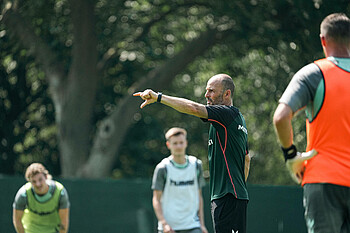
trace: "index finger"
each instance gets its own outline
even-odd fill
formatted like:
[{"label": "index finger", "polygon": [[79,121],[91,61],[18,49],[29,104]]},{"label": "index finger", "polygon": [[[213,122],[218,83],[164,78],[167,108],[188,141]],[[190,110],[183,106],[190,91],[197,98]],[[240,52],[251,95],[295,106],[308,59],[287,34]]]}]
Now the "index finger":
[{"label": "index finger", "polygon": [[143,93],[141,92],[136,92],[138,93],[134,93],[133,96],[139,96]]}]

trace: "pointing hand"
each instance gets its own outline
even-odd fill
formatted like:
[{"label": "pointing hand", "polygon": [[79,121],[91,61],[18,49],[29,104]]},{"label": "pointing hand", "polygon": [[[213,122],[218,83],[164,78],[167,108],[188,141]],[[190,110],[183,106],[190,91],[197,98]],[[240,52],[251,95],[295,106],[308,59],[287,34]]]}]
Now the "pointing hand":
[{"label": "pointing hand", "polygon": [[133,96],[138,96],[145,100],[141,105],[140,107],[141,109],[147,105],[151,104],[157,101],[157,97],[158,97],[157,93],[150,89],[148,89],[142,92],[138,92],[133,94]]}]

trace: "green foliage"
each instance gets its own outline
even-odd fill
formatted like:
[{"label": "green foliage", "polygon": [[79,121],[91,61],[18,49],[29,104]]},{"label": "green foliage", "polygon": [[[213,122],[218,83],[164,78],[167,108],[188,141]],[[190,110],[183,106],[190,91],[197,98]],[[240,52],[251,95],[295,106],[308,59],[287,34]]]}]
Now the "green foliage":
[{"label": "green foliage", "polygon": [[[273,128],[272,117],[279,99],[290,80],[296,71],[308,63],[323,56],[318,36],[319,32],[319,24],[326,15],[332,12],[341,11],[350,5],[346,2],[341,0],[338,5],[331,7],[327,4],[297,1],[287,2],[256,1],[251,1],[252,5],[246,7],[245,11],[251,11],[249,25],[245,24],[244,20],[249,16],[242,12],[238,12],[240,18],[235,19],[235,12],[229,12],[227,6],[221,10],[234,19],[239,27],[250,29],[232,35],[225,43],[215,46],[204,56],[197,60],[182,74],[177,76],[170,89],[161,91],[168,94],[188,98],[198,102],[205,103],[204,96],[206,81],[213,75],[217,73],[227,73],[232,76],[237,87],[234,99],[234,104],[239,107],[246,119],[249,135],[250,154],[253,156],[249,183],[272,184],[293,184],[285,168],[283,157]],[[189,132],[189,145],[188,152],[199,157],[206,163],[207,151],[202,149],[207,147],[207,134],[208,126],[197,118],[180,114],[166,107],[161,108],[152,106],[147,108],[142,114],[156,118],[153,122],[162,123],[165,129],[175,126],[185,127]],[[300,114],[293,122],[295,143],[301,152],[306,146],[304,114]],[[161,158],[168,155],[168,151],[162,149],[154,152],[153,158]],[[129,131],[136,131],[148,136],[147,131],[141,133],[141,129],[135,126]],[[152,174],[145,171],[144,176],[149,176]],[[236,1],[237,7],[244,7]],[[153,128],[153,123],[146,129]],[[159,138],[161,144],[165,140]]]},{"label": "green foliage", "polygon": [[22,173],[26,166],[33,161],[42,161],[48,164],[48,167],[54,172],[59,172],[58,161],[59,160],[57,148],[56,129],[54,122],[54,108],[50,99],[47,95],[47,86],[43,72],[40,71],[31,58],[26,56],[26,50],[16,50],[18,51],[6,50],[13,44],[5,38],[1,43],[0,70],[1,75],[0,84],[0,121],[2,125],[0,132],[0,156],[1,160],[0,165],[0,172],[8,174]]},{"label": "green foliage", "polygon": [[[179,96],[205,103],[204,96],[206,82],[213,74],[226,73],[232,76],[237,87],[234,97],[234,103],[244,115],[248,126],[250,153],[253,157],[249,183],[292,184],[291,180],[288,176],[272,124],[272,116],[280,96],[295,72],[304,65],[323,56],[318,36],[320,22],[327,15],[334,12],[350,13],[350,5],[347,0],[325,1],[315,1],[291,0],[286,1],[252,0],[223,1],[203,0],[177,0],[173,1],[157,0],[149,1],[143,0],[125,1],[95,0],[96,26],[95,30],[98,40],[100,81],[94,113],[94,124],[98,124],[105,117],[113,112],[123,97],[130,94],[128,90],[130,86],[183,49],[188,42],[198,37],[201,33],[217,25],[223,29],[234,26],[232,32],[226,40],[214,46],[204,55],[189,65],[187,69],[177,76],[170,87],[161,91],[168,94]],[[48,84],[42,68],[38,66],[30,51],[24,50],[20,44],[10,36],[7,29],[0,20],[0,121],[3,125],[0,129],[0,173],[14,174],[21,173],[28,163],[35,161],[42,161],[55,176],[60,172],[58,147],[56,138],[55,111],[54,106],[49,96]],[[208,170],[207,151],[208,125],[197,118],[178,113],[167,107],[155,104],[134,115],[134,122],[120,151],[112,176],[116,178],[133,177],[150,177],[156,164],[169,153],[165,146],[164,132],[171,127],[178,126],[188,129],[188,153],[200,157],[204,163],[204,169]],[[28,0],[19,2],[19,13],[34,27],[35,33],[47,42],[68,71],[71,60],[71,51],[74,40],[72,33],[71,12],[68,0]],[[304,118],[302,114],[293,122],[295,133],[295,141],[299,150],[304,150],[305,146]]]}]

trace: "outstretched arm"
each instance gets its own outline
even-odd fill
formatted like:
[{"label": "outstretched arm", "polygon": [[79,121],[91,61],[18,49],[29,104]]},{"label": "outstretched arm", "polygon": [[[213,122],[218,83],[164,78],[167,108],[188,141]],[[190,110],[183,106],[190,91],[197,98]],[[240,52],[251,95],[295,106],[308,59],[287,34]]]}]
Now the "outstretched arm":
[{"label": "outstretched arm", "polygon": [[[205,105],[197,103],[193,101],[187,99],[176,97],[166,95],[162,95],[159,102],[170,107],[182,113],[183,113],[195,116],[206,119],[208,118],[208,113],[206,108]],[[159,97],[157,93],[152,90],[148,89],[146,91],[134,93],[133,96],[139,96],[145,101],[141,104],[141,108],[145,107],[147,105],[157,102],[158,97]]]}]

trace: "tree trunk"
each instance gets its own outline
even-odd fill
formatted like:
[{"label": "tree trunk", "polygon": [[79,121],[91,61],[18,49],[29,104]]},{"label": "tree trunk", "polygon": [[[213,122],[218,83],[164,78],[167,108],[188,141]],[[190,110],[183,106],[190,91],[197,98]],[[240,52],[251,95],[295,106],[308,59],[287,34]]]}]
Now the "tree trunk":
[{"label": "tree trunk", "polygon": [[64,92],[60,114],[56,120],[59,131],[59,144],[61,159],[62,175],[66,177],[71,176],[76,176],[79,169],[87,161],[91,145],[90,142],[92,130],[92,123],[93,109],[95,102],[96,92],[98,80],[97,65],[97,39],[94,33],[95,23],[94,6],[94,2],[90,0],[72,0],[70,3],[72,12],[71,13],[72,18],[74,39],[72,54],[72,62],[68,76],[68,84],[63,91]]},{"label": "tree trunk", "polygon": [[55,106],[57,124],[62,173],[63,177],[81,176],[79,177],[101,178],[110,175],[117,156],[118,151],[133,120],[133,115],[139,111],[140,99],[132,97],[132,93],[151,87],[156,90],[162,89],[169,85],[176,75],[183,71],[194,59],[205,52],[210,47],[227,36],[229,31],[210,30],[203,34],[197,39],[188,44],[182,51],[159,67],[142,78],[129,89],[129,94],[120,101],[115,112],[100,123],[91,146],[92,130],[92,119],[98,80],[97,63],[97,39],[95,33],[95,19],[94,10],[95,2],[91,0],[70,0],[74,39],[74,43],[72,51],[72,63],[68,75],[64,71],[63,66],[54,53],[44,41],[32,32],[35,32],[16,11],[10,8],[3,14],[3,21],[11,33],[15,35],[25,47],[32,52],[39,64],[41,64],[48,78],[50,92]]},{"label": "tree trunk", "polygon": [[46,42],[36,35],[32,27],[10,6],[3,14],[3,21],[8,28],[10,32],[18,38],[24,47],[28,49],[42,67],[47,77],[49,84],[49,91],[55,106],[55,119],[57,124],[62,174],[64,177],[75,176],[80,167],[82,167],[87,160],[91,146],[90,141],[91,137],[93,108],[95,100],[98,76],[97,73],[97,41],[94,28],[95,28],[94,6],[95,2],[90,0],[72,0],[71,3],[74,43],[72,51],[72,63],[68,75],[65,72],[61,63],[57,58],[55,53],[50,49]]}]

